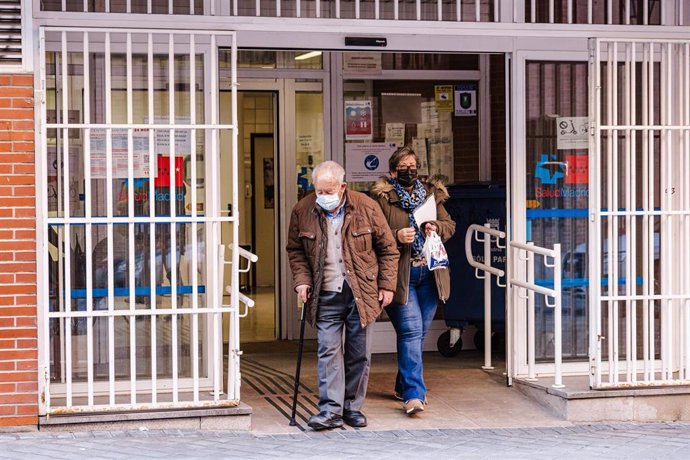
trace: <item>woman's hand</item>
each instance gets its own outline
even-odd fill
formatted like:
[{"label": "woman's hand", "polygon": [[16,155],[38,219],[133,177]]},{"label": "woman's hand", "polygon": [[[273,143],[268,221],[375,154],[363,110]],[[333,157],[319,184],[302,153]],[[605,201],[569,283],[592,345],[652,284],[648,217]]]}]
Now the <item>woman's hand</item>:
[{"label": "woman's hand", "polygon": [[437,232],[438,230],[436,224],[432,223],[426,223],[425,226],[425,232],[428,237],[431,233],[432,232]]},{"label": "woman's hand", "polygon": [[407,228],[402,228],[397,231],[396,236],[399,242],[403,244],[410,244],[414,242],[415,236],[415,230],[412,226]]}]

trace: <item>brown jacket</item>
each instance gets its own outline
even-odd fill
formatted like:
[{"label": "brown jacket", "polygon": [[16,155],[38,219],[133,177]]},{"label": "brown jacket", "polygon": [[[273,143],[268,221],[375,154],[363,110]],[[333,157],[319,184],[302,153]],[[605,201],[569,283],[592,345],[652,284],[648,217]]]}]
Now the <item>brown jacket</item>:
[{"label": "brown jacket", "polygon": [[[372,198],[376,199],[381,207],[394,237],[400,229],[409,227],[408,213],[397,204],[400,200],[392,185],[385,177],[380,179],[372,186],[371,191]],[[428,195],[434,194],[437,205],[437,221],[432,222],[439,228],[437,232],[444,243],[451,238],[455,231],[455,223],[445,209],[442,203],[449,198],[447,190],[439,180],[424,183]],[[399,243],[396,239],[400,253],[398,272],[398,279],[394,302],[400,304],[407,304],[411,261],[411,245]],[[450,294],[450,274],[449,269],[438,269],[433,271],[440,300],[445,303]]]},{"label": "brown jacket", "polygon": [[[341,233],[343,240],[342,250],[348,284],[352,290],[359,313],[361,324],[365,326],[375,321],[382,311],[378,296],[378,289],[394,291],[396,287],[397,269],[399,253],[392,235],[379,206],[363,193],[347,190],[344,219]],[[316,194],[310,194],[299,201],[292,211],[286,248],[293,277],[293,289],[300,285],[312,286],[312,295],[307,303],[306,318],[314,326],[318,304],[318,297],[323,279],[323,265],[325,260],[327,247],[327,218],[323,210],[316,203]]]}]

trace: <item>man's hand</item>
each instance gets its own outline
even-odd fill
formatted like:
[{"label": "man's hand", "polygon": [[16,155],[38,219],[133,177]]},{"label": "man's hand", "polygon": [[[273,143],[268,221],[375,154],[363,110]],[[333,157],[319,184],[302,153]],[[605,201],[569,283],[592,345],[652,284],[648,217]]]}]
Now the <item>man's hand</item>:
[{"label": "man's hand", "polygon": [[311,289],[311,286],[307,285],[300,285],[295,288],[295,290],[297,293],[299,298],[301,299],[303,303],[306,303],[309,297]]},{"label": "man's hand", "polygon": [[385,307],[391,303],[393,298],[394,292],[389,290],[379,289],[378,294],[378,299],[382,306],[383,307]]},{"label": "man's hand", "polygon": [[410,244],[414,241],[415,237],[415,230],[412,226],[407,228],[403,228],[398,230],[396,236],[399,242],[405,244]]}]

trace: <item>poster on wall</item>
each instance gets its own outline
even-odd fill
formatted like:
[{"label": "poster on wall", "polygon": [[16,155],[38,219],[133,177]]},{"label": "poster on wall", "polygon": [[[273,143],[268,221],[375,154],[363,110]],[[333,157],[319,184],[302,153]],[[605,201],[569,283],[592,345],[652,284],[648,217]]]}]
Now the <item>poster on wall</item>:
[{"label": "poster on wall", "polygon": [[412,141],[412,148],[417,155],[420,161],[421,165],[417,173],[421,176],[428,176],[429,174],[428,156],[427,152],[426,139],[422,138],[414,138]]},{"label": "poster on wall", "polygon": [[[128,178],[128,166],[129,148],[128,131],[124,129],[113,129],[111,137],[112,178]],[[138,178],[149,177],[149,135],[147,129],[134,129],[132,133],[133,177]],[[106,165],[107,129],[92,129],[90,136],[90,151],[92,166],[91,178],[102,179],[107,177]]]},{"label": "poster on wall", "polygon": [[440,113],[449,112],[453,112],[453,89],[452,85],[435,85],[435,103],[436,111]]},{"label": "poster on wall", "polygon": [[359,101],[345,101],[345,136],[346,140],[371,140],[373,135],[373,129],[371,101]]},{"label": "poster on wall", "polygon": [[589,117],[557,117],[557,150],[572,149],[589,149]]},{"label": "poster on wall", "polygon": [[454,115],[460,117],[473,116],[477,116],[476,99],[476,84],[462,84],[460,85],[455,85],[454,94],[454,106],[455,110]]},{"label": "poster on wall", "polygon": [[380,177],[388,174],[388,160],[398,147],[393,143],[387,143],[354,143],[346,144],[345,149],[346,181],[351,182],[364,182],[375,181]]}]

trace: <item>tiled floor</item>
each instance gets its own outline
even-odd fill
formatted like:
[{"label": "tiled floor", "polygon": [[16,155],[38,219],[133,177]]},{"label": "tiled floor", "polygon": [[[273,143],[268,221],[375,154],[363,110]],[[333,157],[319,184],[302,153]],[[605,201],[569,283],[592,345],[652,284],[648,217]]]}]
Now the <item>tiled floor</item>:
[{"label": "tiled floor", "polygon": [[[452,428],[490,428],[571,425],[520,394],[516,389],[507,387],[500,370],[491,374],[481,370],[482,354],[475,352],[462,352],[457,358],[445,358],[434,352],[425,354],[425,379],[427,384],[429,405],[424,413],[414,417],[403,414],[401,403],[391,396],[396,368],[395,354],[374,355],[371,371],[368,394],[364,409],[369,419],[369,430]],[[305,418],[316,411],[317,393],[315,343],[306,343],[301,382],[306,386],[300,393],[298,416],[299,428],[290,427],[288,423],[296,362],[296,345],[291,342],[275,342],[271,344],[257,344],[245,346],[242,393],[242,400],[253,408],[252,430],[261,433],[288,433],[305,428]]]}]

